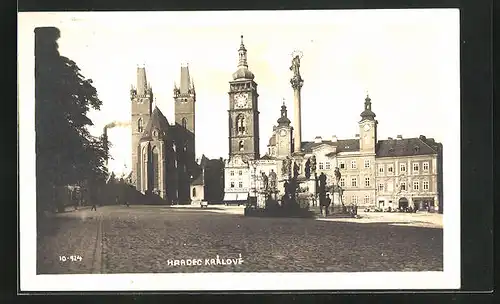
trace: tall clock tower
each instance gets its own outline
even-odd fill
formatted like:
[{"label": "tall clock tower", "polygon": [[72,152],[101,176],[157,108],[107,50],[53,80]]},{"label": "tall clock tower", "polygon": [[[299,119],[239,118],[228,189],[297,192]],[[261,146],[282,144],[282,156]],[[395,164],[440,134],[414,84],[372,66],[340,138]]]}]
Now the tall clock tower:
[{"label": "tall clock tower", "polygon": [[254,74],[249,70],[247,60],[247,51],[243,42],[243,36],[241,36],[241,43],[238,51],[239,57],[238,69],[233,75],[233,80],[229,82],[230,86],[229,95],[229,108],[228,112],[229,124],[229,157],[239,155],[248,160],[260,158],[259,147],[259,120],[258,101],[257,84],[254,80]]},{"label": "tall clock tower", "polygon": [[360,134],[360,152],[374,154],[377,140],[377,128],[378,122],[375,118],[375,114],[371,108],[371,98],[367,95],[364,105],[364,111],[360,115],[362,120],[359,122]]}]

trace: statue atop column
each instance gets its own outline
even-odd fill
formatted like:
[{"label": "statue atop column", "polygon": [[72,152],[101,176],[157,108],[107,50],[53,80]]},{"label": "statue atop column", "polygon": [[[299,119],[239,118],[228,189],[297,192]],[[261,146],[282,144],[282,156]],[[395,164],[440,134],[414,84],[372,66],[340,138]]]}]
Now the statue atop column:
[{"label": "statue atop column", "polygon": [[302,56],[302,52],[294,52],[292,55],[293,59],[292,60],[292,64],[290,68],[291,71],[293,71],[293,75],[290,81],[292,88],[296,89],[300,89],[302,87],[303,83],[303,79],[301,78],[300,71],[300,60]]},{"label": "statue atop column", "polygon": [[295,55],[292,60],[292,64],[290,68],[291,72],[292,70],[294,74],[294,77],[300,77],[300,58],[299,54],[293,54]]}]

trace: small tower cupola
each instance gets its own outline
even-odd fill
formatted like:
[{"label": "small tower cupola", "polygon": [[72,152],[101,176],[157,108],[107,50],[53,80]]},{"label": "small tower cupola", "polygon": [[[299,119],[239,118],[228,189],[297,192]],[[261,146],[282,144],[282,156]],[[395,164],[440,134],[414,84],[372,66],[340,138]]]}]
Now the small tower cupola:
[{"label": "small tower cupola", "polygon": [[291,122],[287,116],[287,108],[284,101],[281,107],[281,115],[279,119],[277,121],[279,126],[289,126]]},{"label": "small tower cupola", "polygon": [[248,68],[247,55],[247,51],[243,42],[243,35],[241,35],[241,40],[240,47],[238,51],[239,57],[238,66],[238,70],[234,73],[233,74],[233,79],[235,80],[244,79],[248,79],[252,80],[254,79],[254,75]]},{"label": "small tower cupola", "polygon": [[360,115],[363,121],[364,120],[375,120],[375,113],[372,111],[371,106],[371,100],[368,94],[367,93],[364,104],[364,110]]}]

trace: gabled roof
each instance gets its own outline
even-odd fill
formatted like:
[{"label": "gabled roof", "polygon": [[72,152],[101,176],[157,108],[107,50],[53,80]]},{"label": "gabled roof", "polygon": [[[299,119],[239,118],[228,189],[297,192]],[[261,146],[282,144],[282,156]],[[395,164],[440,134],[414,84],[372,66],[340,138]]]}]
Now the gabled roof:
[{"label": "gabled roof", "polygon": [[315,141],[302,142],[302,148],[306,153],[311,152],[315,148],[321,145],[326,145],[335,146],[337,147],[336,151],[339,152],[352,152],[359,151],[359,139],[346,139],[344,140],[338,140],[335,142],[330,141],[332,140],[324,140],[318,143],[314,142]]},{"label": "gabled roof", "polygon": [[426,139],[424,136],[419,138],[413,138],[381,140],[378,141],[377,148],[376,157],[395,157],[408,156],[421,155],[438,154],[438,147],[440,144],[435,142],[433,139]]},{"label": "gabled roof", "polygon": [[141,138],[141,140],[151,140],[152,138],[152,133],[154,129],[158,129],[160,132],[164,132],[165,134],[169,131],[170,127],[170,125],[167,119],[163,114],[158,108],[159,107],[155,107],[150,118]]},{"label": "gabled roof", "polygon": [[275,158],[267,154],[266,154],[259,159],[263,160],[274,160]]}]

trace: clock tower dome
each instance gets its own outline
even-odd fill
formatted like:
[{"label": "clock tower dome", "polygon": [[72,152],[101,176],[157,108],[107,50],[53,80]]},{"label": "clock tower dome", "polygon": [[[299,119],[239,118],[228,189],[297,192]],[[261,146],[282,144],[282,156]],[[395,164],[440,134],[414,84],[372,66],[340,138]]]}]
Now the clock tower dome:
[{"label": "clock tower dome", "polygon": [[360,153],[375,153],[375,149],[377,140],[377,129],[378,121],[375,120],[375,113],[371,109],[371,98],[367,95],[365,99],[364,107],[364,111],[360,115],[362,120],[359,122],[360,134]]},{"label": "clock tower dome", "polygon": [[258,101],[257,84],[254,80],[254,74],[249,70],[247,60],[247,51],[243,42],[243,36],[241,36],[241,43],[238,51],[239,57],[238,69],[233,75],[233,80],[229,82],[230,86],[229,95],[229,108],[228,112],[229,134],[229,157],[239,155],[245,160],[257,159],[260,157],[259,148],[259,120]]}]

